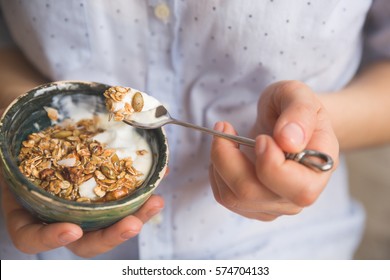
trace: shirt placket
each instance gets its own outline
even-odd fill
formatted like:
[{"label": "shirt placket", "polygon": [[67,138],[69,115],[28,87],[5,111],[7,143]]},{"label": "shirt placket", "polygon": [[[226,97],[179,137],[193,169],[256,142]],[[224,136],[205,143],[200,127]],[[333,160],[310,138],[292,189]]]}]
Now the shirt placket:
[{"label": "shirt placket", "polygon": [[[172,48],[172,35],[173,17],[172,13],[173,1],[149,0],[148,22],[149,26],[149,39],[147,43],[148,63],[146,85],[146,92],[154,96],[172,111],[174,109],[169,106],[174,100],[174,70],[172,64],[171,54]],[[163,211],[151,219],[144,227],[139,237],[140,259],[171,259],[173,255],[172,232],[172,224],[171,217],[172,209],[170,195],[164,195],[165,207]],[[169,133],[170,128],[166,127],[167,132]]]}]

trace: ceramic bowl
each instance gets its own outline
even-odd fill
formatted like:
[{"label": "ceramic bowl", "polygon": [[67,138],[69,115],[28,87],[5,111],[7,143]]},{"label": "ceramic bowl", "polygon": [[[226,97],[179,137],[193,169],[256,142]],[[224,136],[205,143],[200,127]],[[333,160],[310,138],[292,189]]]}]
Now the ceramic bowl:
[{"label": "ceramic bowl", "polygon": [[105,110],[103,92],[111,86],[99,83],[78,81],[60,81],[42,85],[29,91],[15,100],[5,111],[0,121],[0,143],[1,149],[0,160],[3,175],[11,190],[22,205],[44,222],[48,223],[57,222],[69,222],[78,224],[85,230],[95,230],[109,226],[122,218],[133,213],[139,209],[151,195],[159,184],[166,171],[168,159],[168,146],[166,136],[163,129],[143,130],[137,130],[141,135],[146,138],[151,147],[154,161],[150,172],[142,186],[133,193],[121,199],[115,201],[96,203],[88,203],[65,200],[52,194],[33,184],[19,171],[17,156],[20,150],[21,144],[29,134],[45,128],[52,125],[43,106],[51,106],[54,99],[69,96],[76,100],[81,96],[88,99],[96,111]]}]

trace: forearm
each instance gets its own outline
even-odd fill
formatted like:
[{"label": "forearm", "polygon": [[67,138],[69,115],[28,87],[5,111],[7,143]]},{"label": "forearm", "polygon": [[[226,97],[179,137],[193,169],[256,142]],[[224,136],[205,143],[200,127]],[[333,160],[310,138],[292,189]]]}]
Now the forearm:
[{"label": "forearm", "polygon": [[339,141],[341,150],[348,150],[390,143],[390,61],[384,61],[372,65],[363,70],[350,84],[341,91],[321,96],[322,102],[330,114],[335,132]]},{"label": "forearm", "polygon": [[0,108],[6,107],[13,99],[32,88],[47,81],[26,59],[19,50],[12,48],[5,48],[0,50]]}]

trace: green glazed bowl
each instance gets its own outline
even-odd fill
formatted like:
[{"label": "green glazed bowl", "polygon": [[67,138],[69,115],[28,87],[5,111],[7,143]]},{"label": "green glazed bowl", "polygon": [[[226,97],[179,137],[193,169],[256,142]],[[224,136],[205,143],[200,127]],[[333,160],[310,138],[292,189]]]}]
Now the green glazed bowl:
[{"label": "green glazed bowl", "polygon": [[76,81],[60,81],[39,86],[19,97],[6,109],[0,121],[0,160],[2,173],[9,187],[21,204],[33,214],[46,223],[59,222],[71,222],[79,225],[85,230],[94,230],[106,227],[138,210],[147,200],[162,180],[167,168],[169,153],[167,139],[163,129],[143,130],[137,130],[150,144],[153,154],[153,164],[150,172],[142,186],[130,195],[115,201],[100,203],[85,203],[66,200],[51,194],[30,182],[19,170],[17,157],[22,143],[29,134],[45,128],[52,125],[43,106],[50,106],[55,98],[59,99],[63,96],[71,96],[72,100],[77,101],[80,97],[85,100],[91,100],[95,111],[105,111],[103,92],[111,86],[92,82]]}]

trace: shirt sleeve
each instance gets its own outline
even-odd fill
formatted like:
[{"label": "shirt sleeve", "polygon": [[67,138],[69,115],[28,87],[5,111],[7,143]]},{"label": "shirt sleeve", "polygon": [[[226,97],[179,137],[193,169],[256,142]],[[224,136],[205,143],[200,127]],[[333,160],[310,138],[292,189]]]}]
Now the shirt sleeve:
[{"label": "shirt sleeve", "polygon": [[385,59],[390,59],[390,1],[386,0],[374,0],[370,11],[368,15],[364,32],[364,49],[363,58],[365,63],[369,63]]},{"label": "shirt sleeve", "polygon": [[0,48],[8,47],[11,46],[15,46],[15,45],[9,32],[3,16],[1,5],[0,6]]}]

